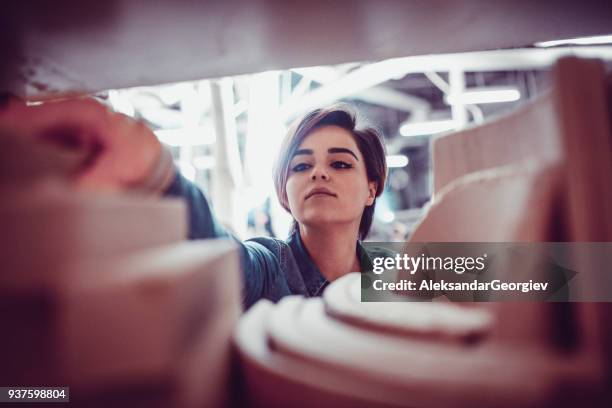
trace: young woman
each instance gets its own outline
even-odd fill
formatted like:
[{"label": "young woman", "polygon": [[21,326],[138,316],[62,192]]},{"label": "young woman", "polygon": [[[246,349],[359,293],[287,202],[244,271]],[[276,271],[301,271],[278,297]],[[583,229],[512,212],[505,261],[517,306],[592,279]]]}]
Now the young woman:
[{"label": "young woman", "polygon": [[[355,115],[346,107],[334,106],[309,112],[291,127],[282,145],[274,173],[275,189],[281,204],[294,217],[294,228],[286,241],[261,237],[242,242],[238,241],[244,278],[243,298],[246,309],[262,297],[275,301],[291,293],[318,297],[329,282],[350,272],[362,270],[370,264],[368,255],[359,242],[366,237],[371,226],[376,199],[383,191],[387,172],[382,137],[372,128],[357,129]],[[0,110],[0,127],[35,137],[43,137],[68,148],[86,150],[88,154],[76,181],[80,186],[100,190],[138,190],[185,198],[190,208],[190,239],[233,237],[217,222],[203,193],[174,169],[169,152],[163,149],[149,128],[123,115],[111,112],[92,100],[71,100],[28,107],[15,102]]]}]

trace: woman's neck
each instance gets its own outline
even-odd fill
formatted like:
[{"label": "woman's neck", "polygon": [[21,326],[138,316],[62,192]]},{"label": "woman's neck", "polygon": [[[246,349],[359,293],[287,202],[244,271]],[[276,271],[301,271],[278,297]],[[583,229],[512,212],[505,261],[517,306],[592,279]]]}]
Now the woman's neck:
[{"label": "woman's neck", "polygon": [[332,281],[350,272],[360,271],[360,264],[357,257],[356,248],[356,244],[358,236],[359,225],[352,225],[340,226],[336,225],[326,228],[316,228],[299,225],[299,231],[302,241],[310,256],[323,275],[328,281]]}]

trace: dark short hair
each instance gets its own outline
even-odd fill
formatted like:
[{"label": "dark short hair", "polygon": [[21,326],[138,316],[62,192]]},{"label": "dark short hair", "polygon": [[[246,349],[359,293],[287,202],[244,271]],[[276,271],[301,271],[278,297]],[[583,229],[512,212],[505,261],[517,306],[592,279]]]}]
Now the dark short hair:
[{"label": "dark short hair", "polygon": [[[373,204],[365,208],[361,220],[359,230],[359,239],[365,239],[371,227],[376,203],[376,198],[382,194],[387,174],[386,157],[382,134],[374,128],[370,127],[357,128],[357,115],[347,104],[337,104],[326,108],[315,109],[296,121],[289,129],[282,143],[273,174],[276,193],[283,208],[290,212],[287,194],[286,185],[290,170],[289,166],[292,156],[306,137],[316,129],[326,126],[337,126],[346,130],[352,135],[364,159],[368,181],[376,181],[377,188]],[[298,225],[294,219],[294,228]]]}]

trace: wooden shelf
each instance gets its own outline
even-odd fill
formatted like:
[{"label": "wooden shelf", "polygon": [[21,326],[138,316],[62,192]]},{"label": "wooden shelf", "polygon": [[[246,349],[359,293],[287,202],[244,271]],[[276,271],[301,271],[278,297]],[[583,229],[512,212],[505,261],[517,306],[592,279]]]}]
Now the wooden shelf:
[{"label": "wooden shelf", "polygon": [[606,1],[569,2],[560,6],[558,1],[534,1],[521,0],[492,2],[481,0],[455,2],[433,1],[383,1],[371,0],[330,2],[322,0],[298,1],[259,0],[251,1],[165,1],[153,2],[142,0],[96,2],[35,0],[4,5],[0,18],[0,90],[34,98],[42,98],[60,94],[98,91],[107,89],[190,80],[294,67],[380,59],[403,56],[527,46],[538,41],[609,33],[612,10]]}]

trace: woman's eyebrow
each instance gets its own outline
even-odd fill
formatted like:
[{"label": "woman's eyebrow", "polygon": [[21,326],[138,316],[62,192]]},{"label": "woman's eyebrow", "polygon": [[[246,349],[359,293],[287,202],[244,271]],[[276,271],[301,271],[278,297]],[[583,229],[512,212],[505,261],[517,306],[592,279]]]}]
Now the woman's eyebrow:
[{"label": "woman's eyebrow", "polygon": [[347,148],[335,147],[333,147],[328,149],[328,153],[346,153],[350,154],[358,161],[359,161],[357,157],[354,152]]},{"label": "woman's eyebrow", "polygon": [[314,153],[312,149],[299,149],[294,152],[293,157],[297,156],[298,155],[311,155]]}]

